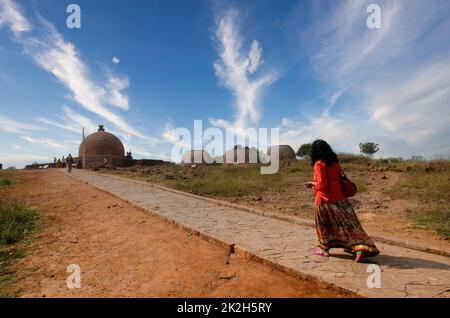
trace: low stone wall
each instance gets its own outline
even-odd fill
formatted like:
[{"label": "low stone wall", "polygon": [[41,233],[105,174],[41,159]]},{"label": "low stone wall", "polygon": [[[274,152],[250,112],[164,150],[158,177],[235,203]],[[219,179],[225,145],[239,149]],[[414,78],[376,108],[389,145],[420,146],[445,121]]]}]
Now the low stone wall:
[{"label": "low stone wall", "polygon": [[56,167],[54,163],[44,163],[42,164],[34,164],[25,166],[25,170],[45,169],[50,168],[54,168]]},{"label": "low stone wall", "polygon": [[170,162],[165,161],[161,160],[151,159],[142,159],[138,160],[134,159],[132,163],[133,166],[143,166],[143,167],[147,166],[166,165],[170,164]]},{"label": "low stone wall", "polygon": [[102,156],[97,156],[99,157],[88,157],[86,160],[86,168],[89,169],[97,168],[101,168],[105,166],[105,159],[106,157],[108,167],[125,167],[129,166],[132,161],[125,157]]}]

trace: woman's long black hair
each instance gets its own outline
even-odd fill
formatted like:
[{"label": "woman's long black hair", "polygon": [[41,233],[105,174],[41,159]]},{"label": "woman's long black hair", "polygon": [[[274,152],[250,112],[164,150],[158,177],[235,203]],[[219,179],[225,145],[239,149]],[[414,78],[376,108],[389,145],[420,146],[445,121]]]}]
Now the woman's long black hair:
[{"label": "woman's long black hair", "polygon": [[326,165],[328,167],[329,167],[334,163],[339,163],[338,158],[336,154],[327,142],[321,139],[317,140],[312,143],[311,155],[311,159],[312,167],[319,160],[323,161]]}]

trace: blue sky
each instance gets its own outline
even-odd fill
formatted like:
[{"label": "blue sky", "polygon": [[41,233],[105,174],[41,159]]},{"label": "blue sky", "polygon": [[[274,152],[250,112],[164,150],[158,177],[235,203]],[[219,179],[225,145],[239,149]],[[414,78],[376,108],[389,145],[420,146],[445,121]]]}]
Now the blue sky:
[{"label": "blue sky", "polygon": [[[100,124],[121,138],[126,148],[139,158],[168,158],[175,142],[173,130],[178,127],[193,129],[193,120],[202,119],[205,127],[280,127],[282,141],[295,147],[318,138],[325,138],[337,151],[356,152],[360,141],[374,141],[382,145],[378,156],[401,156],[422,155],[430,158],[450,151],[450,2],[445,0],[353,1],[273,1],[267,0],[223,1],[187,0],[124,1],[0,0],[0,162],[7,166],[14,165],[20,167],[35,160],[43,162],[57,156],[77,153],[83,126],[89,134]],[[81,7],[81,29],[69,29],[66,25],[66,6],[75,2]],[[366,8],[372,2],[381,7],[381,29],[368,29]]]}]

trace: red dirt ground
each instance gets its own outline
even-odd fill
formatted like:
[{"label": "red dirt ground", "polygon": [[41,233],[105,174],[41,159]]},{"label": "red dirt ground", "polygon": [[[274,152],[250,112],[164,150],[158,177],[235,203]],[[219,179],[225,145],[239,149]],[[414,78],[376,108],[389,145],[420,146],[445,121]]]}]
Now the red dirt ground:
[{"label": "red dirt ground", "polygon": [[[166,222],[134,208],[126,203],[85,184],[71,179],[55,171],[18,171],[12,177],[18,182],[8,188],[6,196],[20,199],[41,213],[41,229],[22,243],[28,250],[27,256],[16,263],[13,268],[20,279],[12,288],[19,289],[22,297],[341,297],[338,292],[321,285],[291,277],[241,256],[229,256],[227,250],[206,241]],[[68,264],[78,264],[81,268],[81,289],[67,289],[66,284]]]}]

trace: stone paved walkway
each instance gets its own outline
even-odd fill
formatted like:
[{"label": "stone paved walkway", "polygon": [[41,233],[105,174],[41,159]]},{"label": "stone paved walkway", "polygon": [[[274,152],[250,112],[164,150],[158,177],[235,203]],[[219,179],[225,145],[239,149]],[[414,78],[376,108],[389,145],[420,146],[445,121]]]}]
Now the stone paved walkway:
[{"label": "stone paved walkway", "polygon": [[[310,254],[316,242],[316,234],[314,229],[220,205],[174,191],[169,191],[141,182],[103,175],[81,170],[74,170],[72,177],[112,194],[133,204],[188,228],[228,244],[234,244],[237,251],[244,251],[272,264],[277,264],[294,272],[317,278],[325,282],[356,293],[365,297],[450,297],[450,258],[381,243],[376,244],[381,252],[379,256],[361,264],[353,262],[350,255],[346,255],[338,250],[332,250],[332,258],[323,258]],[[381,288],[367,288],[367,279],[372,273],[367,272],[369,263],[378,264],[381,268]]]}]

